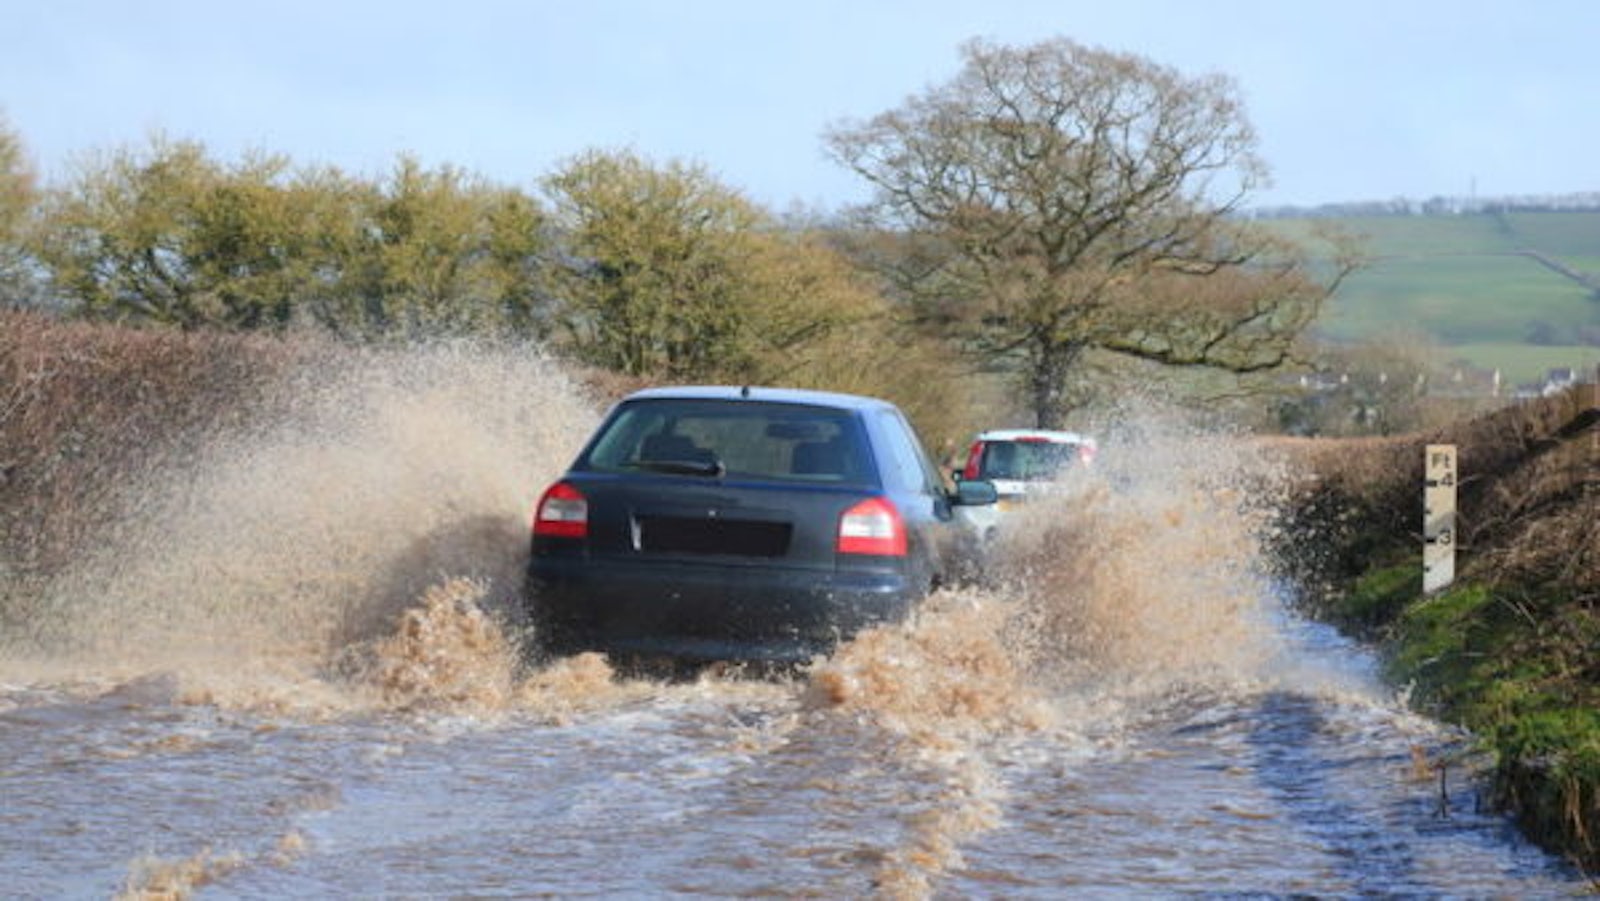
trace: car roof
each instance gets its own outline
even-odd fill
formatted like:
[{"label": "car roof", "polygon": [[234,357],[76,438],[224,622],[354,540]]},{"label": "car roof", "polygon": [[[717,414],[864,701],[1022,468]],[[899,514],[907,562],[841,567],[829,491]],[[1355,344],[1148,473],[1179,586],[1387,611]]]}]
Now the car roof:
[{"label": "car roof", "polygon": [[878,398],[850,394],[802,389],[753,386],[721,386],[693,385],[649,388],[634,392],[622,399],[623,403],[639,400],[718,400],[798,404],[856,410],[893,408],[893,404]]},{"label": "car roof", "polygon": [[1093,438],[1080,433],[1065,431],[1029,429],[998,429],[981,432],[976,436],[975,441],[1040,441],[1054,443],[1076,444],[1093,443]]}]

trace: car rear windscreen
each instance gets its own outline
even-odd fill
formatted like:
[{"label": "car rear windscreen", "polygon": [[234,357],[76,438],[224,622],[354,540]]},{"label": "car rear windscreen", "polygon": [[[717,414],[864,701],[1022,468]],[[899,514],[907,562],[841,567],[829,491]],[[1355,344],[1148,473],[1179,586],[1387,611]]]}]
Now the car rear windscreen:
[{"label": "car rear windscreen", "polygon": [[1081,446],[1073,443],[998,440],[986,443],[980,463],[979,477],[984,479],[1017,480],[1028,481],[1053,479],[1078,461]]},{"label": "car rear windscreen", "polygon": [[625,403],[603,429],[579,467],[605,471],[658,471],[816,483],[867,484],[873,480],[872,469],[859,424],[852,412],[825,407],[741,400],[653,399]]}]

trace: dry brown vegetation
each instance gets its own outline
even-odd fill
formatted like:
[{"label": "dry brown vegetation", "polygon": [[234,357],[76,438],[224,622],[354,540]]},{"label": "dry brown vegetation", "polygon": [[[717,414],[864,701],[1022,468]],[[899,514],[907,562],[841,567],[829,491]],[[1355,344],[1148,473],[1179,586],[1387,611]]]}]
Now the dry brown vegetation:
[{"label": "dry brown vegetation", "polygon": [[293,363],[303,363],[322,350],[323,344],[253,335],[133,329],[118,326],[62,322],[22,311],[0,311],[0,566],[13,586],[50,575],[96,538],[97,531],[114,515],[119,486],[167,461],[193,451],[212,432],[244,425],[270,402],[269,385]]},{"label": "dry brown vegetation", "polygon": [[1313,583],[1342,582],[1403,557],[1420,559],[1424,447],[1429,444],[1457,444],[1461,479],[1458,496],[1461,565],[1466,578],[1493,583],[1559,584],[1595,602],[1600,596],[1600,406],[1593,383],[1556,396],[1523,403],[1431,432],[1389,438],[1284,440],[1274,442],[1303,460],[1314,475],[1296,512],[1301,528],[1320,538],[1329,555],[1306,563]]}]

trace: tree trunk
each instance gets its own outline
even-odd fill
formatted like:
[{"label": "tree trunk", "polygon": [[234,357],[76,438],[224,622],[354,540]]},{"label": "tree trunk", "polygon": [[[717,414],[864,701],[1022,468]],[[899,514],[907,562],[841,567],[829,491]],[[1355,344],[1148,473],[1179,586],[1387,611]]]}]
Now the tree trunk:
[{"label": "tree trunk", "polygon": [[1029,355],[1027,376],[1036,429],[1060,429],[1070,408],[1065,390],[1066,379],[1082,349],[1081,345],[1072,342],[1058,343],[1040,338]]}]

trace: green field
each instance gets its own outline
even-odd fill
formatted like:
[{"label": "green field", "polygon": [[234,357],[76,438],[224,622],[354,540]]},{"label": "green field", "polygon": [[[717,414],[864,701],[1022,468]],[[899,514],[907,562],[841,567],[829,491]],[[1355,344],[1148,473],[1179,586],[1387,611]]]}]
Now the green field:
[{"label": "green field", "polygon": [[[1485,368],[1499,368],[1506,383],[1534,381],[1554,367],[1590,368],[1600,363],[1600,292],[1539,262],[1530,252],[1536,252],[1600,284],[1600,212],[1532,212],[1528,213],[1369,217],[1320,220],[1359,238],[1370,263],[1344,282],[1315,327],[1317,335],[1339,342],[1403,338],[1430,343],[1446,360],[1461,359]],[[1299,236],[1309,233],[1309,220],[1284,220],[1274,225]]]},{"label": "green field", "polygon": [[1537,381],[1552,368],[1569,367],[1594,373],[1600,365],[1600,346],[1539,346],[1520,343],[1494,344],[1459,344],[1448,348],[1452,359],[1462,359],[1484,368],[1499,368],[1508,389],[1518,384]]}]

